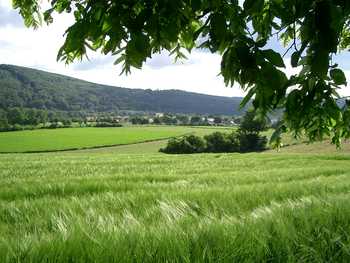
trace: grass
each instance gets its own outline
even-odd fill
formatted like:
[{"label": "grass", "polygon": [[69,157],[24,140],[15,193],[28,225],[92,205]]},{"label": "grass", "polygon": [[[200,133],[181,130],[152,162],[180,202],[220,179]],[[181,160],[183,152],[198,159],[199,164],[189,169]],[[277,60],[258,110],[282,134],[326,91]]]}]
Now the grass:
[{"label": "grass", "polygon": [[117,145],[124,145],[149,141],[159,140],[191,133],[195,133],[199,135],[208,134],[216,128],[191,127],[171,126],[148,126],[144,127],[136,126],[131,127],[109,128],[70,128],[49,130],[47,129],[28,131],[6,132],[0,133],[0,153],[29,152],[37,152],[81,149]]},{"label": "grass", "polygon": [[0,156],[0,185],[0,262],[229,262],[350,262],[350,155],[340,154],[249,154],[205,154],[189,155],[135,154],[54,153],[50,154],[9,154]]}]

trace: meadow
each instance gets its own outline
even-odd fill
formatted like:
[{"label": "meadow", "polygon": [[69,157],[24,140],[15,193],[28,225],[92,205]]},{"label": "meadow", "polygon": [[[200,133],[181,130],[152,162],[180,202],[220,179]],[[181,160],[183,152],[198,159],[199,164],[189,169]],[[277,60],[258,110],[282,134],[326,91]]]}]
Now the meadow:
[{"label": "meadow", "polygon": [[[129,127],[105,128],[75,128],[53,129],[46,129],[26,131],[6,132],[0,132],[0,153],[31,152],[59,151],[66,150],[72,150],[101,147],[117,145],[126,145],[143,142],[150,141],[160,140],[192,133],[200,135],[211,133],[216,128],[196,127],[170,126],[127,126]],[[224,128],[217,128],[221,130],[231,130]]]},{"label": "meadow", "polygon": [[[192,133],[202,136],[218,130],[230,133],[232,128],[146,126],[142,127],[61,129],[0,133],[0,151],[45,151],[78,148],[72,151],[28,154],[18,153],[0,154],[0,262],[218,262],[350,262],[350,166],[350,143],[345,143],[341,151],[324,142],[307,145],[286,135],[285,144],[290,146],[281,149],[280,153],[271,150],[262,153],[234,154],[165,155],[157,151],[166,144],[165,138]],[[100,149],[99,145],[119,145]],[[264,135],[269,136],[272,131],[267,131]]]},{"label": "meadow", "polygon": [[280,153],[170,155],[158,154],[127,154],[78,152],[65,153],[19,154],[0,155],[0,246],[0,262],[223,262],[350,262],[350,154],[294,154]]}]

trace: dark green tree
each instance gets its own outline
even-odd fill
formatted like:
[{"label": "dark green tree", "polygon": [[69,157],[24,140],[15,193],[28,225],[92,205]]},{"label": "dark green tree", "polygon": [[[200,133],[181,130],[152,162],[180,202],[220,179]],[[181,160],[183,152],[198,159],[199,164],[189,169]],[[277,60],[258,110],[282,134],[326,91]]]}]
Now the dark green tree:
[{"label": "dark green tree", "polygon": [[161,124],[162,122],[161,118],[160,117],[156,117],[153,119],[153,123],[156,124]]},{"label": "dark green tree", "polygon": [[38,125],[40,123],[40,119],[38,117],[38,113],[37,113],[38,111],[34,109],[28,109],[26,112],[26,117],[25,124],[32,125]]},{"label": "dark green tree", "polygon": [[185,115],[176,115],[176,118],[179,123],[183,125],[187,125],[189,122],[189,116]]},{"label": "dark green tree", "polygon": [[192,116],[190,122],[191,125],[199,125],[201,122],[202,121],[200,116]]},{"label": "dark green tree", "polygon": [[39,123],[43,123],[43,124],[47,122],[48,118],[48,116],[47,111],[43,110],[38,110],[37,113],[37,118],[39,121]]},{"label": "dark green tree", "polygon": [[254,110],[248,110],[243,117],[241,122],[239,130],[242,132],[247,133],[255,133],[257,134],[262,131],[266,130],[267,126],[266,123],[266,119],[262,118],[261,119]]},{"label": "dark green tree", "polygon": [[[291,130],[298,134],[305,131],[310,140],[322,139],[324,135],[332,137],[333,142],[339,145],[342,137],[350,137],[350,109],[347,103],[343,108],[336,102],[340,97],[336,91],[346,84],[346,77],[337,64],[332,63],[332,58],[336,53],[350,48],[350,2],[346,0],[247,0],[243,1],[235,0],[149,0],[145,1],[129,0],[94,1],[72,0],[54,0],[46,11],[41,9],[41,0],[13,0],[13,4],[23,17],[26,25],[32,27],[38,27],[42,20],[50,24],[53,20],[53,13],[73,13],[75,21],[66,31],[66,40],[58,54],[58,59],[70,63],[85,56],[88,49],[114,55],[117,63],[123,63],[123,72],[129,73],[131,67],[141,68],[145,60],[161,50],[168,50],[177,58],[184,58],[183,49],[203,48],[222,56],[221,73],[227,86],[231,86],[237,82],[247,94],[242,104],[251,100],[260,115],[264,115],[277,108],[284,108],[284,123],[279,131]],[[268,48],[268,41],[277,37],[285,46],[285,53],[291,56],[291,66],[301,68],[298,74],[288,77],[283,70],[285,63],[280,53]]]},{"label": "dark green tree", "polygon": [[222,119],[221,117],[217,116],[215,117],[214,118],[214,123],[217,124],[221,124],[223,120]]},{"label": "dark green tree", "polygon": [[261,134],[259,133],[267,129],[267,123],[265,118],[261,118],[254,110],[248,110],[243,117],[239,128],[237,134],[238,139],[240,143],[240,152],[262,151],[266,148],[267,140],[266,136],[259,135]]},{"label": "dark green tree", "polygon": [[172,125],[177,123],[177,121],[176,117],[175,117],[171,115],[167,114],[165,115],[160,119],[162,119],[162,123],[169,125]]},{"label": "dark green tree", "polygon": [[8,130],[9,126],[9,125],[6,112],[5,111],[0,109],[0,131],[4,131]]},{"label": "dark green tree", "polygon": [[23,110],[24,109],[19,108],[15,107],[17,108],[10,108],[7,112],[7,118],[9,123],[12,124],[21,124],[19,125],[25,124],[26,120],[26,116]]}]

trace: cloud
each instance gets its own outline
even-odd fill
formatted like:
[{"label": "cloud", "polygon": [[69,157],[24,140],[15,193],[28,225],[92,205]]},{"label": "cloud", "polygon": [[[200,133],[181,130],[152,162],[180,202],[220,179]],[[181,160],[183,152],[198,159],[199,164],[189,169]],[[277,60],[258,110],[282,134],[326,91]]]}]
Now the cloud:
[{"label": "cloud", "polygon": [[106,64],[100,67],[94,68],[87,70],[74,70],[74,76],[93,82],[117,86],[121,87],[164,90],[165,89],[177,89],[214,95],[229,96],[243,96],[242,90],[236,86],[232,88],[225,87],[222,77],[218,75],[220,68],[220,56],[208,53],[194,52],[189,57],[189,61],[196,61],[196,63],[190,63],[182,65],[162,64],[162,67],[156,67],[146,64],[141,70],[133,69],[131,75],[119,75],[121,71],[120,65]]},{"label": "cloud", "polygon": [[14,10],[8,5],[5,4],[7,3],[0,3],[0,27],[3,26],[23,27],[24,27],[24,25],[22,17]]},{"label": "cloud", "polygon": [[188,57],[188,59],[183,59],[175,61],[175,57],[174,56],[170,56],[170,52],[166,51],[164,51],[159,54],[156,54],[151,58],[146,61],[146,65],[153,69],[160,69],[164,67],[173,66],[180,66],[191,65],[195,64],[199,62],[199,60],[192,56],[187,52],[185,52],[186,57]]},{"label": "cloud", "polygon": [[0,49],[4,49],[9,48],[11,47],[11,43],[5,40],[0,40]]},{"label": "cloud", "polygon": [[81,71],[85,71],[97,69],[102,68],[107,65],[109,65],[113,64],[116,58],[114,58],[110,56],[97,56],[99,57],[94,56],[94,58],[84,60],[80,62],[75,63],[73,67],[74,70]]}]

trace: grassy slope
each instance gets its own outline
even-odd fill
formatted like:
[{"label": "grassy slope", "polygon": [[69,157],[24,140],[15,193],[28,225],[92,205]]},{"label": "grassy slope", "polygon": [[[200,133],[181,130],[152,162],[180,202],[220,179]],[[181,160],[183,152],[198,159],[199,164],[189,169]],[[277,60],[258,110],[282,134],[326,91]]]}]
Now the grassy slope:
[{"label": "grassy slope", "polygon": [[315,142],[310,144],[306,143],[296,143],[292,145],[285,147],[281,148],[281,152],[286,153],[303,153],[301,154],[307,153],[311,154],[326,153],[330,154],[333,153],[350,153],[350,141],[344,141],[341,146],[341,148],[337,149],[335,145],[330,143],[328,140],[324,140],[326,141],[319,142]]},{"label": "grassy slope", "polygon": [[82,154],[61,153],[57,154],[35,154],[27,155],[13,154],[0,156],[0,183],[2,187],[0,194],[0,262],[157,262],[169,261],[174,262],[259,262],[263,261],[286,262],[319,262],[323,261],[350,262],[350,205],[349,201],[350,181],[350,155],[244,154],[210,154],[171,156],[166,155]]},{"label": "grassy slope", "polygon": [[45,129],[41,130],[25,131],[0,133],[0,152],[22,152],[45,151],[88,148],[100,146],[115,145],[121,145],[146,141],[163,139],[182,135],[188,133],[196,133],[202,135],[208,133],[213,132],[213,129],[173,126],[133,127],[109,128],[73,128],[50,130]]}]

